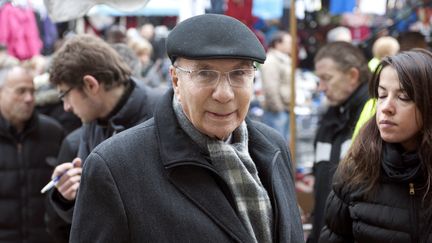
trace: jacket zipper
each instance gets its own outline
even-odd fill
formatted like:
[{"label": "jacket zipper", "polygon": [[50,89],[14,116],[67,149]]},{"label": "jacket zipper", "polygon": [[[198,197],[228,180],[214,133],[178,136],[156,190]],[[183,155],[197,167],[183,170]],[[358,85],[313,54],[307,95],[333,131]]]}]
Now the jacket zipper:
[{"label": "jacket zipper", "polygon": [[411,242],[414,243],[419,243],[418,226],[418,217],[416,204],[415,197],[415,192],[414,183],[409,183],[409,187],[410,203],[411,204],[409,213],[411,221]]},{"label": "jacket zipper", "polygon": [[27,229],[26,225],[27,219],[27,198],[26,193],[27,195],[26,186],[27,188],[26,177],[26,167],[23,156],[23,146],[21,142],[17,141],[16,145],[17,151],[17,163],[18,161],[20,167],[19,170],[19,182],[20,186],[19,188],[20,192],[21,214],[21,222],[22,220],[21,232],[23,239],[27,239]]}]

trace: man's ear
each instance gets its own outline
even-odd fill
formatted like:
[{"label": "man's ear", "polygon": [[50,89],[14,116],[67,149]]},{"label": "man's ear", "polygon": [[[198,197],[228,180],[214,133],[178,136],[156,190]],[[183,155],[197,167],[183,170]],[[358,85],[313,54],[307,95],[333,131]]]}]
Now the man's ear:
[{"label": "man's ear", "polygon": [[99,91],[102,87],[100,83],[94,77],[90,75],[86,75],[83,77],[84,87],[84,91],[85,91],[91,94],[95,94],[99,92]]},{"label": "man's ear", "polygon": [[180,101],[180,95],[178,83],[179,81],[176,70],[177,69],[173,66],[171,66],[169,70],[169,71],[171,78],[172,82],[172,86],[174,90],[175,95],[176,95],[178,100]]},{"label": "man's ear", "polygon": [[350,81],[349,79],[350,85],[353,87],[355,87],[360,83],[359,79],[360,81],[360,72],[357,68],[351,67],[353,68],[350,68],[348,72],[349,73],[349,77]]}]

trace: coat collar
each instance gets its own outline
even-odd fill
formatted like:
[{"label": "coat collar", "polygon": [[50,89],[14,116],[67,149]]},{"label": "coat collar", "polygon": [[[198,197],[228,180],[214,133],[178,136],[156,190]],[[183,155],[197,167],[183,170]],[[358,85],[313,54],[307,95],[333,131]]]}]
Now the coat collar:
[{"label": "coat collar", "polygon": [[[171,181],[175,186],[180,191],[211,218],[233,238],[240,242],[252,242],[251,237],[239,218],[235,212],[233,198],[228,187],[218,174],[213,168],[207,151],[203,151],[181,128],[174,113],[172,106],[173,91],[171,88],[162,98],[156,109],[155,116],[157,142],[159,143],[160,155],[164,166]],[[256,163],[258,171],[262,178],[262,182],[269,194],[270,198],[274,198],[272,186],[272,170],[275,159],[273,157],[277,154],[277,150],[267,139],[263,139],[263,135],[253,126],[248,125],[250,140],[249,148],[252,157]]]}]

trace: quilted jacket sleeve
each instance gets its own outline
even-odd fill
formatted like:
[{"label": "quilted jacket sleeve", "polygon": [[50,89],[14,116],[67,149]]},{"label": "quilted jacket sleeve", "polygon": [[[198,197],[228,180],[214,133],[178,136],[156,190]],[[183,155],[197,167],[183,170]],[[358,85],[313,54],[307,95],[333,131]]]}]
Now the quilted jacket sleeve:
[{"label": "quilted jacket sleeve", "polygon": [[345,243],[354,242],[352,231],[352,220],[350,216],[349,207],[349,203],[347,195],[342,194],[343,189],[334,186],[327,200],[326,209],[326,224],[322,230],[320,236],[319,243]]}]

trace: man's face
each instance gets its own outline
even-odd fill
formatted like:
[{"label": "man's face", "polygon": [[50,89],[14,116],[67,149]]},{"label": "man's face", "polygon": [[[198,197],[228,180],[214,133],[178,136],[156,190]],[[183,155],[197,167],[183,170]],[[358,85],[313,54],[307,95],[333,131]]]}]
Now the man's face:
[{"label": "man's face", "polygon": [[318,90],[324,92],[328,100],[330,106],[337,106],[341,104],[348,99],[348,98],[358,86],[358,76],[354,77],[352,71],[348,71],[344,72],[340,70],[335,62],[330,58],[323,58],[315,63],[315,74],[320,78]]},{"label": "man's face", "polygon": [[34,92],[35,90],[33,82],[33,78],[28,72],[21,68],[17,67],[11,70],[8,74],[6,78],[5,82],[2,88],[0,88],[0,111],[3,117],[13,125],[17,127],[24,125],[26,121],[30,118],[34,110],[35,103]]},{"label": "man's face", "polygon": [[276,45],[276,48],[280,51],[288,55],[291,55],[292,45],[292,39],[290,35],[286,34],[287,35],[284,35],[281,42]]},{"label": "man's face", "polygon": [[89,123],[95,120],[99,117],[100,109],[97,104],[94,100],[94,98],[87,94],[83,89],[77,88],[72,88],[63,84],[59,84],[57,88],[62,97],[63,105],[64,110],[68,112],[72,112],[81,119],[82,123]]},{"label": "man's face", "polygon": [[247,60],[230,59],[192,60],[181,58],[175,64],[180,68],[186,70],[216,70],[222,72],[218,81],[215,85],[205,86],[198,85],[193,78],[193,74],[182,71],[177,68],[171,67],[170,72],[172,77],[174,90],[177,97],[182,106],[184,112],[192,124],[201,132],[211,137],[224,140],[243,122],[247,114],[252,94],[253,78],[243,87],[232,87],[228,81],[228,74],[223,73],[237,69],[253,69],[252,62]]}]

